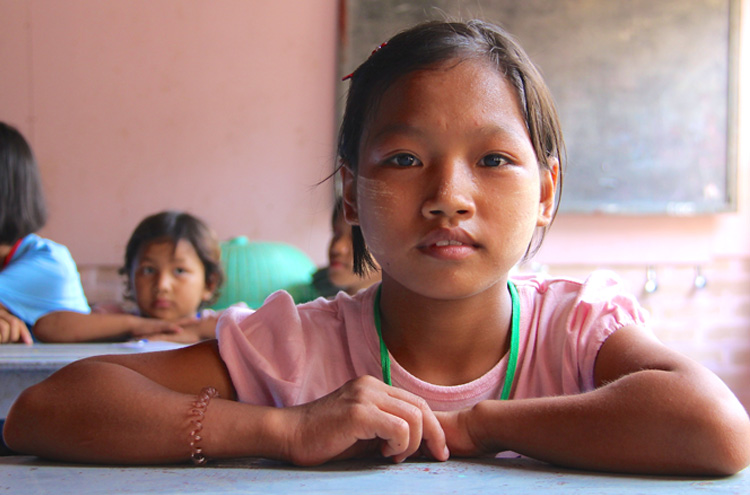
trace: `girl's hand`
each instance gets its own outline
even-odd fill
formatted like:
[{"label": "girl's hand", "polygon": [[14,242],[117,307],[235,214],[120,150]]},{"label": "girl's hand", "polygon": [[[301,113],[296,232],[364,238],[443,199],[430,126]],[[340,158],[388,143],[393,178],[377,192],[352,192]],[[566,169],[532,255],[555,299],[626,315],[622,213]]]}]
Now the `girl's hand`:
[{"label": "girl's hand", "polygon": [[168,340],[164,337],[175,336],[183,332],[183,330],[178,324],[158,319],[138,317],[134,317],[137,321],[131,326],[130,337],[135,339],[146,338],[156,340]]},{"label": "girl's hand", "polygon": [[419,451],[421,445],[426,456],[443,461],[449,457],[442,428],[434,414],[423,399],[406,391],[390,386],[371,376],[364,376],[349,382],[334,392],[311,403],[285,409],[291,416],[286,423],[290,432],[282,457],[298,465],[317,465],[333,459],[339,460],[371,454],[378,450],[383,456],[392,458],[394,462],[400,462]]},{"label": "girl's hand", "polygon": [[218,314],[205,314],[200,317],[191,317],[179,320],[175,322],[178,325],[187,333],[194,335],[197,341],[216,338],[216,327],[218,320]]},{"label": "girl's hand", "polygon": [[178,332],[166,332],[152,335],[148,337],[150,340],[167,341],[187,344],[196,343],[205,340],[215,338],[215,331],[218,317],[214,316],[200,317],[202,318],[190,317],[179,320],[173,323],[181,330]]},{"label": "girl's hand", "polygon": [[463,410],[440,412],[434,412],[444,432],[447,446],[452,454],[461,457],[474,457],[487,453],[488,449],[481,444],[481,437],[477,432],[472,429],[471,425],[476,424],[476,413],[474,408],[461,409]]},{"label": "girl's hand", "polygon": [[32,344],[33,340],[26,324],[14,315],[9,312],[6,308],[0,306],[0,344],[22,342],[26,344]]}]

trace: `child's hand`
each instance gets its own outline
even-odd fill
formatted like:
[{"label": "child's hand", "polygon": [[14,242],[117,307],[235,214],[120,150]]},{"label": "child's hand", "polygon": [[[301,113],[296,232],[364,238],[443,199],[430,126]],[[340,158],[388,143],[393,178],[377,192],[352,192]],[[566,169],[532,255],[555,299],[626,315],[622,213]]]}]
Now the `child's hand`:
[{"label": "child's hand", "polygon": [[453,455],[464,457],[471,457],[481,455],[486,453],[487,449],[483,447],[478,439],[476,432],[472,431],[471,425],[472,423],[473,407],[456,411],[434,412],[443,429],[445,436],[447,445]]},{"label": "child's hand", "polygon": [[196,318],[192,318],[188,320],[181,320],[174,323],[180,327],[180,332],[168,332],[151,335],[148,340],[175,342],[177,343],[188,344],[196,343],[209,338],[213,338],[215,331],[215,323],[212,325],[209,323]]},{"label": "child's hand", "polygon": [[174,322],[184,330],[184,333],[192,335],[196,341],[215,338],[216,334],[216,327],[218,320],[218,314],[207,314],[200,317],[189,317]]},{"label": "child's hand", "polygon": [[131,328],[130,334],[131,338],[137,339],[146,338],[156,340],[164,340],[168,336],[176,336],[184,331],[178,324],[158,319],[137,317],[137,322]]},{"label": "child's hand", "polygon": [[26,344],[32,344],[33,341],[30,333],[25,323],[5,309],[4,307],[0,306],[0,344],[5,343],[11,343],[22,342]]},{"label": "child's hand", "polygon": [[283,454],[284,458],[298,465],[317,465],[333,459],[345,459],[373,453],[378,450],[384,456],[392,458],[394,462],[400,462],[419,451],[421,444],[425,454],[437,460],[447,460],[449,453],[446,447],[443,431],[434,414],[423,399],[403,390],[389,386],[371,376],[364,376],[349,382],[334,392],[311,403],[286,409],[291,416],[286,424],[291,432]]}]

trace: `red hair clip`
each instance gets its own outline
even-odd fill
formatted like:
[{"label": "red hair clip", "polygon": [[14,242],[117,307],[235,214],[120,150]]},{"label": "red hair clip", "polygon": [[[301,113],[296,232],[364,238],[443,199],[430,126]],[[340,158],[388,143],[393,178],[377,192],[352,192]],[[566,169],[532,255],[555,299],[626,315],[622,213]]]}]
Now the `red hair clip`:
[{"label": "red hair clip", "polygon": [[[389,43],[386,41],[381,44],[376,48],[372,51],[370,57],[383,48]],[[352,72],[342,78],[342,81],[345,81],[353,77],[354,73]]]}]

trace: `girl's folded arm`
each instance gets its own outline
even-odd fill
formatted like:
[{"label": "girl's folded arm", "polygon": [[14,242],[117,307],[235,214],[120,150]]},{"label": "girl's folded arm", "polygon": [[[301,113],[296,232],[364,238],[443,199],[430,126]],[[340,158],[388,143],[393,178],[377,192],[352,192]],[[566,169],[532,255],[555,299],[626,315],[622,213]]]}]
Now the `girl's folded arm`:
[{"label": "girl's folded arm", "polygon": [[88,314],[69,311],[56,311],[41,317],[35,324],[33,328],[34,335],[42,342],[79,342],[102,341],[119,341],[159,334],[172,334],[180,332],[180,328],[177,324],[157,319],[151,319],[125,313],[94,313]]},{"label": "girl's folded arm", "polygon": [[[193,403],[203,387],[214,386],[222,398],[234,400],[234,391],[214,340],[194,346],[172,351],[124,356],[104,356],[79,361],[62,369],[46,380],[24,391],[9,412],[4,429],[5,440],[12,450],[67,461],[135,464],[186,461],[192,452],[189,442]],[[273,437],[283,433],[282,425],[274,424],[273,409],[250,406],[229,400],[214,399],[208,403],[201,443],[205,451],[216,457],[239,455],[273,455],[263,449],[278,444]]]},{"label": "girl's folded arm", "polygon": [[465,454],[510,450],[552,463],[571,467],[608,471],[669,474],[724,475],[735,473],[750,464],[750,421],[745,410],[728,388],[711,372],[695,362],[668,349],[637,327],[626,327],[611,335],[601,348],[597,359],[595,376],[598,388],[593,391],[577,395],[506,401],[485,401],[454,416],[444,415],[438,416],[445,428],[449,446],[454,453],[460,451],[453,443],[461,444]]},{"label": "girl's folded arm", "polygon": [[386,385],[372,377],[363,377],[349,382],[330,394],[308,404],[284,408],[257,406],[237,402],[228,372],[220,358],[215,340],[189,347],[171,351],[122,356],[103,356],[79,361],[62,369],[46,380],[24,391],[11,408],[4,429],[5,442],[15,451],[66,461],[133,464],[150,464],[187,461],[193,452],[190,446],[194,403],[204,387],[216,387],[220,397],[209,400],[202,423],[200,446],[207,457],[266,457],[307,465],[369,453],[372,447],[398,462],[415,453],[423,443],[427,455],[443,461],[448,457],[442,428],[425,402],[412,394]]}]

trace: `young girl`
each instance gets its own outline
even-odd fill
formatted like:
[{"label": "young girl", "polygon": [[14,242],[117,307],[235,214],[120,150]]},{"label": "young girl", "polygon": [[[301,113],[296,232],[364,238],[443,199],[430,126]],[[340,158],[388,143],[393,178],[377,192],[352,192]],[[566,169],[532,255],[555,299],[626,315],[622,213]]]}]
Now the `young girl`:
[{"label": "young girl", "polygon": [[360,455],[383,455],[398,462],[419,452],[436,460],[510,450],[557,464],[595,470],[703,475],[735,473],[750,463],[750,419],[730,390],[707,369],[661,345],[646,328],[642,311],[608,274],[596,274],[584,283],[561,279],[508,279],[509,270],[534,248],[534,231],[544,231],[553,219],[559,189],[563,144],[551,97],[527,56],[503,30],[481,22],[455,23],[436,22],[420,25],[393,38],[354,72],[339,141],[347,219],[355,228],[356,267],[366,270],[370,252],[382,268],[382,282],[357,294],[295,306],[287,293],[275,293],[258,311],[228,310],[219,323],[217,340],[170,352],[93,358],[74,363],[22,394],[7,416],[5,439],[13,450],[69,461],[115,463],[205,462],[206,457],[263,456],[308,465]]},{"label": "young girl", "polygon": [[203,308],[214,301],[223,279],[223,273],[220,262],[220,248],[216,235],[203,221],[187,213],[176,211],[166,211],[146,217],[135,229],[127,244],[124,265],[120,273],[127,276],[126,297],[136,302],[137,311],[130,315],[121,306],[104,305],[95,307],[92,314],[86,315],[64,312],[49,320],[42,331],[49,327],[49,333],[56,333],[59,339],[66,337],[72,340],[120,340],[138,338],[184,342],[194,342],[214,337],[217,313]]},{"label": "young girl", "polygon": [[17,342],[32,343],[32,334],[29,329],[34,328],[34,336],[43,340],[45,336],[35,331],[60,311],[69,311],[84,314],[90,311],[81,284],[76,265],[66,247],[34,234],[46,224],[46,209],[37,164],[29,145],[20,132],[13,127],[0,122],[0,344]]}]

